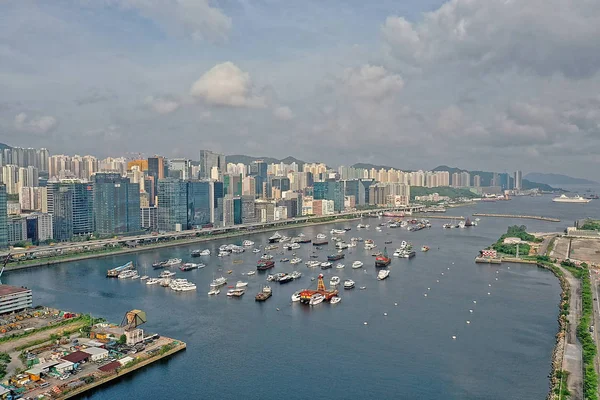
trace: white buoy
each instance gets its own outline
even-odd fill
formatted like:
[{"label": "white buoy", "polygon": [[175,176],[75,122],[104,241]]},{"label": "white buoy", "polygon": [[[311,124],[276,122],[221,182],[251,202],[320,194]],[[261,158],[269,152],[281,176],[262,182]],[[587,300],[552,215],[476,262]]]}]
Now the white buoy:
[{"label": "white buoy", "polygon": [[399,305],[397,304],[399,303],[394,303],[395,306]]},{"label": "white buoy", "polygon": [[486,294],[491,295],[491,293],[489,292]]},{"label": "white buoy", "polygon": [[470,324],[470,321],[468,320],[465,322],[468,324]]},{"label": "white buoy", "polygon": [[473,300],[473,303],[476,304],[477,303],[476,300]]},{"label": "white buoy", "polygon": [[454,336],[453,334],[452,339],[455,340],[456,338],[455,334]]},{"label": "white buoy", "polygon": [[280,309],[278,308],[275,310],[280,311]]},{"label": "white buoy", "polygon": [[507,268],[510,269],[510,267]]},{"label": "white buoy", "polygon": [[436,280],[437,283],[439,283],[439,280]]},{"label": "white buoy", "polygon": [[387,313],[385,312],[382,314],[385,316],[387,316]]},{"label": "white buoy", "polygon": [[473,310],[471,309],[468,311],[471,313],[473,313]]},{"label": "white buoy", "polygon": [[424,296],[427,297],[427,293],[424,293]]},{"label": "white buoy", "polygon": [[496,273],[497,274],[500,272],[497,270]]},{"label": "white buoy", "polygon": [[368,325],[368,324],[365,320],[364,325]]},{"label": "white buoy", "polygon": [[431,288],[429,287],[426,289],[431,290]]},{"label": "white buoy", "polygon": [[442,275],[444,275],[443,271],[441,274]]},{"label": "white buoy", "polygon": [[449,266],[447,269],[448,270],[450,270]]},{"label": "white buoy", "polygon": [[454,265],[454,262],[452,262],[452,265]]},{"label": "white buoy", "polygon": [[488,284],[489,287],[491,287],[491,284]]},{"label": "white buoy", "polygon": [[498,278],[495,278],[496,281],[498,281]]}]

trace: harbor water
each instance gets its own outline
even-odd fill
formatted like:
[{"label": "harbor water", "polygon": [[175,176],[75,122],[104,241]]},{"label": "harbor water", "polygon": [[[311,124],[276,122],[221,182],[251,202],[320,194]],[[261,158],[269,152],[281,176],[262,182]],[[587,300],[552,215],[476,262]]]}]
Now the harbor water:
[{"label": "harbor water", "polygon": [[[433,228],[415,232],[384,227],[380,232],[374,228],[386,219],[373,218],[280,231],[289,237],[302,233],[311,238],[335,228],[352,227],[343,237],[373,239],[381,252],[386,245],[390,256],[403,240],[412,242],[418,254],[412,260],[393,258],[388,279],[377,282],[372,252],[359,247],[345,250],[344,269],[323,270],[327,287],[332,275],[356,281],[356,289],[340,289],[341,303],[334,305],[325,303],[312,307],[290,302],[290,295],[300,289],[317,285],[311,279],[323,271],[306,267],[305,262],[315,250],[321,261],[334,252],[332,241],[320,251],[307,243],[294,252],[304,261],[297,266],[279,262],[282,257],[292,258],[293,251],[274,250],[275,269],[249,276],[243,274],[255,268],[259,254],[249,252],[218,258],[218,246],[247,239],[264,246],[271,233],[250,234],[245,237],[190,245],[10,272],[2,276],[5,283],[33,288],[34,303],[79,312],[86,312],[118,323],[129,309],[143,309],[149,317],[145,329],[187,342],[187,351],[86,395],[92,399],[144,398],[297,399],[323,395],[330,399],[364,398],[441,399],[544,399],[547,393],[557,320],[560,289],[557,279],[549,272],[527,264],[478,265],[473,262],[479,250],[493,243],[511,224],[526,225],[531,232],[562,231],[576,219],[600,214],[600,200],[585,205],[552,203],[550,196],[541,196],[449,209],[449,215],[468,216],[475,212],[539,215],[561,218],[561,223],[515,219],[482,218],[477,227],[462,229],[442,229],[443,220],[431,220]],[[156,276],[161,270],[152,270],[152,262],[176,257],[206,264],[206,268],[184,272],[174,269],[178,275],[197,284],[198,291],[178,292],[138,280],[106,279],[106,270],[132,260],[142,275]],[[270,281],[274,295],[264,303],[255,303],[254,296],[266,283],[267,273],[302,271],[302,279],[283,285]],[[249,281],[246,296],[228,299],[225,287],[219,296],[207,296],[211,280],[224,275],[232,286],[239,280]],[[191,249],[211,249],[211,257],[190,258]],[[362,260],[363,268],[351,269],[354,260]],[[369,230],[355,228],[359,222],[370,225]],[[425,253],[419,251],[423,244],[431,248]]]}]

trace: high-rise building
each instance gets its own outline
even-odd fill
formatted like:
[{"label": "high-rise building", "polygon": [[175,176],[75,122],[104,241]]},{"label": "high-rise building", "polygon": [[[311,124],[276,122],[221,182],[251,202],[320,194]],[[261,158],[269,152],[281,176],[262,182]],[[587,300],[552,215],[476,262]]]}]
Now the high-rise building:
[{"label": "high-rise building", "polygon": [[158,229],[161,231],[174,231],[187,228],[187,217],[187,182],[181,180],[170,178],[167,178],[158,180]]},{"label": "high-rise building", "polygon": [[99,235],[109,235],[131,233],[141,231],[139,184],[130,182],[129,178],[122,177],[119,173],[96,173],[93,177],[94,214],[95,230]]},{"label": "high-rise building", "polygon": [[179,158],[170,160],[170,165],[169,172],[170,176],[176,178],[180,179],[187,180],[191,178],[191,161],[187,159]]},{"label": "high-rise building", "polygon": [[268,170],[268,165],[262,160],[254,160],[250,165],[250,175],[255,178],[257,192],[256,194],[263,197],[269,195],[270,189],[266,188],[266,194],[265,192],[264,183],[266,183],[268,176],[267,172]]},{"label": "high-rise building", "polygon": [[142,229],[154,231],[158,230],[158,208],[154,206],[150,207],[140,207],[140,221]]},{"label": "high-rise building", "polygon": [[470,187],[471,185],[471,181],[469,172],[463,171],[462,173],[461,171],[460,177],[461,187]]},{"label": "high-rise building", "polygon": [[8,216],[7,209],[7,196],[6,187],[4,184],[0,184],[0,248],[6,248],[8,245],[7,220]]},{"label": "high-rise building", "polygon": [[166,163],[165,158],[158,156],[148,158],[148,175],[154,178],[154,186],[153,190],[156,194],[157,188],[156,186],[159,179],[163,179],[168,177],[168,168]]},{"label": "high-rise building", "polygon": [[12,164],[2,166],[2,174],[0,178],[1,181],[6,187],[7,194],[18,194],[18,172],[19,166]]},{"label": "high-rise building", "polygon": [[518,170],[514,172],[514,189],[517,190],[522,190],[522,171]]},{"label": "high-rise building", "polygon": [[188,229],[199,228],[211,222],[211,216],[213,208],[213,204],[214,198],[212,192],[213,186],[210,181],[187,181],[187,200],[188,224]]},{"label": "high-rise building", "polygon": [[55,240],[64,241],[69,240],[75,235],[84,235],[93,233],[94,229],[93,222],[93,189],[90,183],[76,179],[65,179],[58,181],[48,181],[47,192],[48,213],[53,214],[53,222],[55,231],[54,236]]},{"label": "high-rise building", "polygon": [[223,226],[231,226],[235,224],[235,214],[234,197],[228,193],[223,199]]},{"label": "high-rise building", "polygon": [[211,223],[216,224],[222,221],[223,211],[224,186],[223,182],[216,181],[212,182],[213,192],[213,210],[211,216]]},{"label": "high-rise building", "polygon": [[344,181],[345,187],[345,196],[354,196],[355,201],[356,205],[362,206],[367,204],[366,199],[365,191],[365,187],[359,179],[355,179],[351,180]]},{"label": "high-rise building", "polygon": [[242,179],[241,175],[229,174],[225,174],[223,179],[225,195],[238,196],[242,194]]},{"label": "high-rise building", "polygon": [[209,150],[200,150],[199,167],[199,179],[211,179],[212,177],[213,168],[216,168],[217,174],[218,175],[215,180],[220,180],[226,168],[226,157],[222,154],[216,153]]},{"label": "high-rise building", "polygon": [[52,215],[45,213],[34,213],[26,216],[27,224],[27,239],[31,240],[32,244],[38,245],[41,243],[47,242],[48,240],[53,239],[53,228]]},{"label": "high-rise building", "polygon": [[27,222],[25,216],[13,216],[8,219],[7,223],[8,243],[11,244],[15,244],[19,242],[27,241]]},{"label": "high-rise building", "polygon": [[480,175],[475,175],[473,178],[473,186],[476,187],[481,187],[481,179]]},{"label": "high-rise building", "polygon": [[344,198],[345,194],[344,191],[343,182],[339,181],[331,181],[319,182],[314,182],[313,189],[313,194],[314,200],[332,200],[334,203],[334,209],[337,213],[343,211],[344,207]]},{"label": "high-rise building", "polygon": [[241,198],[241,216],[242,220],[241,222],[245,224],[249,223],[253,223],[257,222],[255,204],[255,198],[254,193],[250,195],[243,195]]}]

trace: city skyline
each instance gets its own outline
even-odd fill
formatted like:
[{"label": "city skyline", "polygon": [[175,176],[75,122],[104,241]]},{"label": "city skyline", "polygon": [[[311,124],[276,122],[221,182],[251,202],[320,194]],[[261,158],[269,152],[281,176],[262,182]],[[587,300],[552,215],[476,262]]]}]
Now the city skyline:
[{"label": "city skyline", "polygon": [[45,147],[69,152],[107,157],[114,149],[150,154],[158,148],[168,158],[189,157],[188,148],[208,148],[223,154],[294,155],[301,159],[343,166],[350,160],[409,169],[433,168],[434,164],[457,165],[464,169],[546,171],[593,179],[600,147],[598,104],[600,52],[594,33],[600,13],[600,4],[579,0],[569,3],[535,0],[523,3],[500,1],[379,1],[376,5],[350,0],[337,3],[305,2],[302,7],[284,2],[199,1],[195,2],[163,2],[116,0],[105,2],[55,2],[44,4],[5,1],[0,7],[5,22],[0,28],[0,50],[4,61],[0,67],[0,141],[15,146]]}]

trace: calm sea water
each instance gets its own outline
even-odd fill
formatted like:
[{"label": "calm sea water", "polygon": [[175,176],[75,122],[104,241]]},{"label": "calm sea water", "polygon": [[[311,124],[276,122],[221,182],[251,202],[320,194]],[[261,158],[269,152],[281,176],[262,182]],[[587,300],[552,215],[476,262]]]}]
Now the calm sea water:
[{"label": "calm sea water", "polygon": [[[284,231],[288,237],[302,232],[311,238],[334,227],[353,227],[346,235],[374,239],[381,250],[386,240],[393,240],[387,250],[394,250],[403,239],[417,246],[428,245],[432,248],[411,260],[393,259],[388,280],[377,282],[373,256],[360,247],[346,253],[345,270],[327,270],[324,275],[355,279],[358,289],[341,292],[342,302],[336,305],[324,303],[313,308],[290,302],[291,293],[315,283],[309,280],[321,271],[307,268],[303,263],[295,267],[304,274],[300,280],[284,285],[272,284],[274,296],[265,303],[255,303],[254,296],[266,282],[264,274],[247,277],[241,274],[255,268],[257,255],[250,252],[222,259],[215,256],[206,259],[206,269],[176,273],[198,284],[197,292],[177,293],[161,287],[148,286],[140,282],[104,278],[107,269],[133,259],[140,266],[140,272],[156,276],[150,265],[155,260],[179,256],[188,262],[191,249],[208,247],[214,253],[223,240],[130,255],[68,263],[58,266],[6,273],[5,283],[32,287],[35,303],[101,316],[118,323],[125,312],[138,307],[149,315],[145,329],[188,342],[188,349],[183,353],[88,395],[92,399],[142,398],[297,399],[322,395],[330,399],[364,398],[441,399],[544,399],[547,392],[560,289],[552,273],[526,265],[478,266],[472,261],[479,250],[493,242],[512,224],[526,224],[530,231],[560,231],[577,218],[600,215],[600,200],[583,206],[552,203],[549,195],[452,209],[449,214],[467,216],[474,212],[514,213],[559,216],[561,223],[521,220],[483,219],[476,228],[443,230],[441,220],[432,220],[434,228],[413,233],[400,229],[375,230],[377,219],[364,220],[373,227],[357,232],[356,221]],[[224,291],[217,297],[207,296],[210,281],[230,268],[235,272],[227,277],[230,284],[242,279],[249,281],[247,294],[241,298],[227,298]],[[297,254],[306,261],[314,246],[303,244]],[[273,272],[291,272],[295,266],[278,262]],[[246,237],[263,245],[269,234],[257,234]],[[353,260],[362,260],[366,266],[356,270],[349,268]],[[324,249],[319,252],[322,259],[333,250]],[[234,258],[243,260],[243,264],[233,264]]]}]

